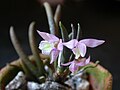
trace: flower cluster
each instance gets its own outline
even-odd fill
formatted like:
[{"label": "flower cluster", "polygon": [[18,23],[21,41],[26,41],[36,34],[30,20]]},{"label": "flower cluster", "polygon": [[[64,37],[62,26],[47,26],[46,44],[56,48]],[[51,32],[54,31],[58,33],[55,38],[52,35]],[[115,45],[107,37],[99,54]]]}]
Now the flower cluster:
[{"label": "flower cluster", "polygon": [[90,56],[87,58],[85,58],[86,53],[87,49],[87,47],[89,47],[93,48],[98,46],[104,43],[105,42],[104,40],[90,39],[85,39],[78,41],[77,39],[73,39],[67,42],[63,42],[63,41],[64,40],[60,39],[54,35],[44,32],[37,31],[39,34],[44,40],[40,42],[39,47],[39,48],[42,52],[42,54],[49,55],[50,55],[51,60],[50,63],[51,65],[58,57],[58,61],[60,59],[60,55],[63,50],[63,48],[64,46],[68,48],[73,52],[74,56],[75,56],[73,60],[66,63],[61,63],[62,66],[68,66],[69,64],[69,70],[72,72],[76,72],[74,71],[78,70],[79,67],[84,66],[88,64],[89,64],[90,60]]}]

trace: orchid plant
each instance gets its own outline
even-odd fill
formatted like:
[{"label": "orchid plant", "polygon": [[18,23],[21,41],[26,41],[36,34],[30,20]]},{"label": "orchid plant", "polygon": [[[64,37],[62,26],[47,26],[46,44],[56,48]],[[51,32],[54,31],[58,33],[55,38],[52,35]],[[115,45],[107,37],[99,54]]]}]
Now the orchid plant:
[{"label": "orchid plant", "polygon": [[50,57],[49,62],[49,64],[55,66],[53,67],[55,71],[52,71],[53,76],[52,74],[54,80],[60,79],[64,77],[64,78],[68,76],[68,74],[77,72],[78,71],[79,71],[86,66],[89,66],[90,62],[90,55],[87,59],[86,57],[87,47],[93,48],[98,46],[104,43],[106,41],[102,40],[92,39],[93,38],[88,39],[84,39],[80,40],[81,30],[79,23],[78,22],[78,27],[77,32],[75,29],[72,23],[71,26],[72,30],[70,34],[69,35],[64,25],[59,21],[58,17],[60,17],[60,8],[59,4],[56,10],[56,11],[54,19],[52,13],[51,8],[48,3],[45,3],[44,5],[46,10],[48,21],[50,29],[50,34],[46,32],[42,32],[38,30],[37,29],[38,34],[44,39],[40,42],[39,47],[39,48],[42,54],[47,55]]},{"label": "orchid plant", "polygon": [[[83,72],[86,68],[95,67],[98,63],[97,61],[95,66],[92,65],[91,67],[90,62],[90,54],[87,59],[86,57],[87,47],[93,48],[98,46],[104,43],[106,41],[102,40],[99,40],[91,38],[87,39],[81,39],[81,29],[79,24],[78,22],[78,26],[77,31],[74,27],[72,23],[71,25],[71,29],[72,27],[71,33],[68,33],[65,27],[61,22],[60,19],[60,15],[61,7],[62,6],[58,5],[53,18],[52,10],[49,4],[45,2],[44,5],[47,15],[50,32],[50,33],[39,31],[41,30],[37,30],[38,34],[44,39],[40,42],[39,47],[37,47],[35,43],[34,32],[34,24],[36,23],[32,23],[30,24],[29,33],[29,40],[32,53],[33,53],[35,64],[33,64],[26,55],[21,48],[21,47],[18,41],[14,32],[13,27],[10,28],[10,34],[12,42],[17,52],[21,59],[21,63],[20,61],[23,70],[28,78],[40,83],[45,82],[45,81],[47,77],[47,81],[50,78],[55,81],[62,82],[64,82],[69,75],[71,74],[75,74],[80,71],[82,70]],[[42,54],[39,55],[38,48],[39,48]]]}]

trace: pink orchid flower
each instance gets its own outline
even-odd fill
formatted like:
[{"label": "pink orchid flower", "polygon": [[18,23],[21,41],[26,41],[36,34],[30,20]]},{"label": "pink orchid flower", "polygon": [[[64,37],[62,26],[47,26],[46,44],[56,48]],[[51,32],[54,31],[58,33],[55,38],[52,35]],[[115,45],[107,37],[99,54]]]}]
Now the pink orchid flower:
[{"label": "pink orchid flower", "polygon": [[71,40],[67,42],[63,43],[63,45],[69,48],[70,49],[71,49],[75,56],[75,59],[77,59],[81,56],[82,57],[84,57],[86,53],[86,49],[88,49],[85,47],[89,47],[93,48],[98,46],[104,43],[105,41],[104,40],[90,39],[84,39],[79,41],[76,39],[72,39],[74,40]]},{"label": "pink orchid flower", "polygon": [[57,37],[54,35],[48,33],[37,31],[38,33],[44,40],[40,42],[39,47],[40,50],[42,50],[42,54],[49,55],[51,56],[51,59],[50,64],[54,62],[57,58],[59,54],[62,50],[63,49],[62,40]]},{"label": "pink orchid flower", "polygon": [[89,64],[90,60],[90,56],[86,59],[87,58],[82,58],[78,60],[76,60],[76,59],[70,62],[63,64],[60,65],[66,66],[70,65],[69,68],[69,70],[73,73],[78,70],[80,66],[84,66],[88,64]]}]

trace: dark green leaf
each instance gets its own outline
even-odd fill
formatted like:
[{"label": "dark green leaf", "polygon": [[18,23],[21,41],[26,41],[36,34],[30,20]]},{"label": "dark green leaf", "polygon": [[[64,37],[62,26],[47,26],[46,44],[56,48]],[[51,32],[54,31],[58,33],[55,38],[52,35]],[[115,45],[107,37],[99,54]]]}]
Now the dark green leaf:
[{"label": "dark green leaf", "polygon": [[29,35],[29,41],[31,49],[32,52],[36,63],[38,70],[39,75],[40,73],[40,76],[45,74],[44,66],[42,60],[40,58],[37,45],[36,43],[35,32],[34,26],[35,24],[36,23],[32,22],[29,27],[29,33],[28,31]]},{"label": "dark green leaf", "polygon": [[19,42],[15,34],[13,27],[10,27],[10,34],[11,40],[16,51],[21,59],[21,64],[26,74],[32,78],[32,75],[34,77],[38,77],[38,74],[37,69],[28,58],[26,54],[24,52],[20,44],[19,43]]}]

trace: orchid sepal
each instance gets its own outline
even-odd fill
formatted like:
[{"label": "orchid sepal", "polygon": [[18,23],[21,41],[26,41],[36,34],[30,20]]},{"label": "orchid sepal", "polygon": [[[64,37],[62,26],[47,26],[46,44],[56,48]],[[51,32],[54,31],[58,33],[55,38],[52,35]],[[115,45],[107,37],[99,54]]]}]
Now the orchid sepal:
[{"label": "orchid sepal", "polygon": [[41,32],[38,30],[37,29],[38,34],[45,40],[52,43],[53,42],[59,41],[59,38],[52,34],[47,33],[45,32]]},{"label": "orchid sepal", "polygon": [[53,49],[50,54],[51,59],[50,64],[51,64],[56,60],[58,56],[60,51],[56,49]]},{"label": "orchid sepal", "polygon": [[106,41],[102,40],[92,39],[82,39],[84,40],[80,40],[79,43],[83,43],[88,47],[89,47],[93,48],[98,46],[104,43]]}]

